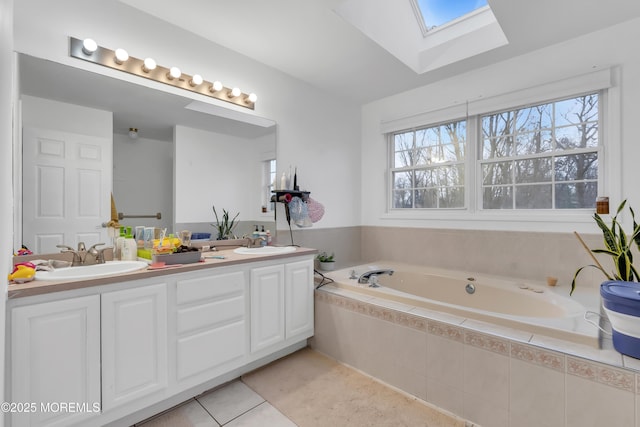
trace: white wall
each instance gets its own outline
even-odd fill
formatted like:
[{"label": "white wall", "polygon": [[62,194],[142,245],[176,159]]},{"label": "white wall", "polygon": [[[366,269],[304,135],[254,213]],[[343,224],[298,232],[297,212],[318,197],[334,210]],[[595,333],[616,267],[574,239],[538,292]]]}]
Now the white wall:
[{"label": "white wall", "polygon": [[161,221],[155,218],[133,219],[124,219],[118,222],[125,226],[132,226],[141,225],[172,229],[173,223],[173,142],[144,138],[140,138],[133,140],[126,135],[118,134],[113,134],[113,194],[117,209],[126,215],[154,215],[159,211],[162,215]]},{"label": "white wall", "polygon": [[[13,71],[13,35],[12,28],[13,0],[0,0],[0,175],[0,196],[4,202],[0,206],[0,235],[5,236],[0,241],[0,253],[6,254],[11,253],[16,249],[11,247],[12,235],[13,212],[12,181],[11,175],[12,167],[12,129],[13,83],[11,78]],[[0,293],[0,367],[0,384],[4,384],[5,326],[5,313],[7,294],[6,282],[3,278]],[[0,263],[0,277],[5,278],[10,272],[11,264],[9,259],[5,258]],[[4,387],[0,387],[0,401],[4,401]],[[4,426],[4,417],[0,415],[0,427]]]},{"label": "white wall", "polygon": [[[640,37],[640,20],[635,20],[581,37],[436,83],[367,104],[363,107],[362,130],[362,193],[367,195],[362,202],[362,224],[367,225],[476,229],[496,229],[536,231],[569,231],[597,232],[589,213],[571,222],[550,222],[531,219],[527,221],[479,220],[463,216],[459,219],[453,219],[455,212],[446,217],[421,219],[398,218],[386,214],[386,188],[387,144],[380,130],[380,122],[410,116],[455,105],[464,105],[467,100],[472,101],[515,91],[584,74],[595,70],[619,66],[620,76],[614,89],[620,92],[621,106],[612,106],[621,110],[621,116],[613,118],[621,123],[621,129],[611,129],[610,135],[620,135],[609,140],[604,144],[621,144],[617,147],[622,153],[621,165],[614,161],[610,169],[615,176],[621,166],[622,188],[608,188],[609,192],[629,199],[633,206],[640,206],[640,187],[636,186],[640,173],[635,161],[640,153],[640,146],[637,142],[636,125],[640,111],[637,101],[640,90],[640,58],[637,54],[636,40]],[[612,199],[613,210],[619,201]]]},{"label": "white wall", "polygon": [[200,73],[209,80],[218,79],[228,86],[237,86],[259,94],[255,114],[278,122],[278,159],[281,166],[297,165],[301,182],[325,206],[326,214],[314,227],[356,226],[359,222],[359,172],[360,106],[348,105],[276,70],[149,16],[113,0],[68,0],[63,4],[42,0],[24,0],[16,3],[15,22],[15,49],[20,52],[123,79],[211,103],[210,99],[73,58],[68,57],[68,37],[93,37],[100,45],[111,48],[124,47],[135,57],[153,56],[160,65],[178,65],[187,74]]},{"label": "white wall", "polygon": [[217,213],[221,216],[225,208],[232,217],[239,213],[238,220],[248,221],[261,217],[262,195],[261,191],[262,177],[260,165],[264,149],[273,147],[273,143],[266,144],[270,147],[260,146],[267,142],[262,139],[248,139],[195,129],[183,126],[176,126],[174,133],[175,155],[175,223],[215,222],[212,206],[215,205]]},{"label": "white wall", "polygon": [[22,111],[22,121],[23,127],[35,127],[53,130],[112,139],[113,131],[113,120],[111,112],[31,96],[21,95]]}]

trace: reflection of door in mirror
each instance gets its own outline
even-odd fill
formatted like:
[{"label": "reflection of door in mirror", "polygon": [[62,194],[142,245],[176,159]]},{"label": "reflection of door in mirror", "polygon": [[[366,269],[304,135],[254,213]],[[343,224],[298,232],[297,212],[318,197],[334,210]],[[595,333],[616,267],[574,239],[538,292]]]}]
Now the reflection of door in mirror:
[{"label": "reflection of door in mirror", "polygon": [[[77,247],[78,242],[84,242],[88,246],[98,243],[108,243],[106,229],[100,225],[110,219],[110,201],[112,166],[112,139],[105,136],[93,136],[59,129],[66,127],[59,122],[55,125],[39,118],[38,106],[43,106],[50,101],[40,104],[38,99],[30,99],[23,111],[23,210],[22,243],[36,253],[59,252],[55,245],[62,244]],[[45,126],[36,128],[35,123]],[[84,119],[76,116],[75,121]]]}]

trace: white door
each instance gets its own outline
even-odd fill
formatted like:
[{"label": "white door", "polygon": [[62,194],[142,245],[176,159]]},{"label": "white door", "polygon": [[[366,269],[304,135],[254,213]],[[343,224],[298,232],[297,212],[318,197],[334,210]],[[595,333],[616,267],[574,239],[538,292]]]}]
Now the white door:
[{"label": "white door", "polygon": [[112,139],[37,128],[23,128],[23,244],[36,253],[48,253],[60,251],[55,245],[64,244],[75,248],[79,242],[83,242],[88,246],[98,243],[108,244],[106,229],[101,224],[110,220],[110,195],[112,187]]},{"label": "white door", "polygon": [[102,334],[102,405],[103,411],[152,395],[150,400],[141,402],[142,406],[158,400],[153,395],[157,393],[162,394],[168,386],[167,337],[167,287],[165,283],[161,283],[144,287],[104,293],[101,298],[102,318],[101,328]]},{"label": "white door", "polygon": [[[12,413],[11,426],[56,426],[78,424],[100,414],[100,295],[81,297],[14,308],[11,313],[11,394],[7,400],[23,407]],[[74,411],[62,410],[61,405],[69,402],[78,405]]]}]

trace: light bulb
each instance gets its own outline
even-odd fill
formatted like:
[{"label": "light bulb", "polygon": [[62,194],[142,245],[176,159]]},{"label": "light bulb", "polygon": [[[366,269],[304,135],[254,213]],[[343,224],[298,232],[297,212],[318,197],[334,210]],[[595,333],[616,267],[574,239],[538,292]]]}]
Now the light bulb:
[{"label": "light bulb", "polygon": [[257,100],[257,95],[254,93],[250,93],[247,98],[248,101],[252,103],[255,103]]},{"label": "light bulb", "polygon": [[145,73],[147,73],[150,71],[154,70],[156,67],[156,61],[151,58],[146,58],[143,63],[143,67],[142,68]]},{"label": "light bulb", "polygon": [[219,81],[214,81],[210,89],[211,92],[217,92],[223,89],[223,86],[221,82]]},{"label": "light bulb", "polygon": [[82,51],[87,55],[92,55],[97,49],[97,44],[93,39],[87,38],[88,39],[84,39],[83,44]]},{"label": "light bulb", "polygon": [[189,82],[190,86],[194,87],[199,85],[203,83],[203,79],[201,75],[197,74],[194,74]]},{"label": "light bulb", "polygon": [[126,50],[119,48],[115,50],[115,62],[120,65],[129,59],[129,56]]},{"label": "light bulb", "polygon": [[230,92],[230,96],[233,97],[237,97],[241,94],[241,90],[237,87],[234,87]]},{"label": "light bulb", "polygon": [[171,67],[169,73],[167,73],[167,78],[170,80],[176,79],[180,78],[181,74],[182,74],[180,69],[177,67]]}]

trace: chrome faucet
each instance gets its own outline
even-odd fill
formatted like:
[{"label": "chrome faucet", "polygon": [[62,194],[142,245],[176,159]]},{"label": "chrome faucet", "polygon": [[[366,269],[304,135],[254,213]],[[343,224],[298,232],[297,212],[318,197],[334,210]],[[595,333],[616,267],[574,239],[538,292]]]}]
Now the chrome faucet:
[{"label": "chrome faucet", "polygon": [[63,253],[72,253],[73,255],[72,266],[77,266],[99,264],[104,263],[104,250],[109,248],[96,249],[96,247],[105,244],[103,243],[98,243],[92,246],[87,250],[84,242],[79,242],[77,250],[74,249],[66,245],[56,245],[56,247],[61,248]]},{"label": "chrome faucet", "polygon": [[86,252],[83,264],[84,265],[102,264],[105,263],[104,251],[110,247],[106,247],[98,249],[96,247],[105,244],[103,243],[98,243],[91,246]]},{"label": "chrome faucet", "polygon": [[246,237],[247,244],[246,244],[248,248],[255,248],[260,247],[265,245],[266,241],[265,237],[260,236],[260,237],[253,238],[249,237]]},{"label": "chrome faucet", "polygon": [[372,270],[364,273],[360,275],[358,279],[358,283],[362,284],[367,283],[369,283],[369,280],[373,275],[374,277],[378,275],[383,274],[393,275],[394,271],[393,269],[379,269],[377,270]]}]

